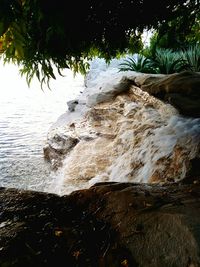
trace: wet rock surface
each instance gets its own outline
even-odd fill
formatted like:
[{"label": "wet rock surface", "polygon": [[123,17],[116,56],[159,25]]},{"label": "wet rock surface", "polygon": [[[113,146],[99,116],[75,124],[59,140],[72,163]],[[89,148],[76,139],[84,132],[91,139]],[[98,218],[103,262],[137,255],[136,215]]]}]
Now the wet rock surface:
[{"label": "wet rock surface", "polygon": [[78,138],[72,137],[74,136],[65,135],[61,135],[55,134],[52,140],[51,144],[49,144],[43,148],[44,158],[51,163],[52,167],[55,169],[62,166],[62,161],[68,152],[69,153],[72,148],[76,146],[79,141]]},{"label": "wet rock surface", "polygon": [[94,266],[104,266],[108,267],[123,266],[167,266],[191,266],[200,266],[200,187],[197,180],[196,183],[187,185],[179,184],[159,186],[133,184],[129,183],[108,183],[95,185],[89,189],[77,191],[62,197],[52,194],[1,188],[0,193],[1,216],[0,221],[0,266],[5,267],[14,266],[18,267],[29,266],[81,266],[85,267]]}]

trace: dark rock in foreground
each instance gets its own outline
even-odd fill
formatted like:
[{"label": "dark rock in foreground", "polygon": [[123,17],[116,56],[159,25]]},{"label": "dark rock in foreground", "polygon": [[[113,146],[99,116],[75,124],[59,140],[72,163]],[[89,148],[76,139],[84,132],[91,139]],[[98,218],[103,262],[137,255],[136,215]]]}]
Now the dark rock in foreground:
[{"label": "dark rock in foreground", "polygon": [[4,267],[13,266],[23,267],[40,266],[67,266],[71,267],[76,266],[106,266],[110,267],[125,266],[146,266],[150,267],[163,266],[191,267],[200,266],[200,184],[186,185],[155,186],[113,183],[114,184],[99,184],[87,190],[77,191],[68,196],[61,197],[51,194],[2,188],[0,192],[1,206],[0,229],[0,266]]}]

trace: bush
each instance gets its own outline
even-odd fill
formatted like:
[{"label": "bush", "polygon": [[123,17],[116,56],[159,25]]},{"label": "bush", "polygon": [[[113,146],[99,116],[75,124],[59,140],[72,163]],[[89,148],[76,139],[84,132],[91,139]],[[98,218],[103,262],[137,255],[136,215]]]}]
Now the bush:
[{"label": "bush", "polygon": [[129,57],[128,59],[125,59],[123,63],[119,64],[119,71],[133,71],[145,73],[153,73],[155,72],[153,67],[152,65],[152,61],[149,59],[143,56],[144,55],[137,54],[137,55],[133,57]]},{"label": "bush", "polygon": [[188,68],[186,67],[188,66],[186,61],[179,52],[174,52],[170,49],[164,49],[158,48],[160,49],[156,49],[155,58],[153,59],[153,63],[155,70],[156,68],[156,73],[169,74],[177,72],[180,72]]},{"label": "bush", "polygon": [[200,44],[196,44],[189,47],[188,49],[183,51],[182,54],[182,58],[186,61],[188,65],[188,69],[195,72],[199,72],[200,70]]},{"label": "bush", "polygon": [[175,52],[171,49],[157,48],[155,51],[155,55],[153,56],[146,57],[143,55],[138,54],[134,57],[130,57],[120,64],[119,71],[133,71],[145,73],[157,73],[168,74],[177,73],[185,70],[189,70],[195,72],[200,72],[200,44],[195,44],[184,50],[183,51]]}]

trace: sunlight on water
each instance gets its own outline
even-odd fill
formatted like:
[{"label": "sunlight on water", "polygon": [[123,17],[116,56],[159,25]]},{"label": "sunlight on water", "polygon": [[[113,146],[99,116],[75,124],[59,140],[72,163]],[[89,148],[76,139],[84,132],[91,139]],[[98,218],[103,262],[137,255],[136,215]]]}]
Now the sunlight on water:
[{"label": "sunlight on water", "polygon": [[82,89],[84,81],[83,75],[77,75],[74,79],[73,74],[70,70],[65,70],[64,77],[57,75],[57,79],[50,82],[51,91],[46,86],[42,92],[39,82],[35,79],[31,84],[30,88],[28,88],[25,78],[20,76],[17,66],[9,64],[5,65],[0,60],[0,186],[22,188],[43,191],[48,191],[48,187],[53,179],[53,173],[51,173],[49,164],[44,161],[43,156],[43,147],[49,129],[59,116],[67,110],[67,106],[66,102],[75,98]]}]

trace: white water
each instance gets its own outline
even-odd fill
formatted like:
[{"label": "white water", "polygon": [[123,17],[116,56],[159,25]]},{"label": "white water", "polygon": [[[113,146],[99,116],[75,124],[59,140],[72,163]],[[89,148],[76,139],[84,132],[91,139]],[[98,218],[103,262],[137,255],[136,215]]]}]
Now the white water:
[{"label": "white water", "polygon": [[65,78],[57,75],[57,79],[51,81],[51,92],[46,86],[42,92],[39,82],[35,79],[31,84],[31,88],[28,88],[25,78],[21,78],[17,67],[11,64],[3,66],[2,62],[0,62],[0,186],[29,189],[41,191],[47,191],[52,182],[56,177],[54,172],[51,172],[49,164],[43,159],[43,149],[48,130],[58,117],[67,110],[67,101],[74,99],[83,87],[84,80],[82,76],[78,75],[74,78],[72,72],[68,70],[64,71]]}]

